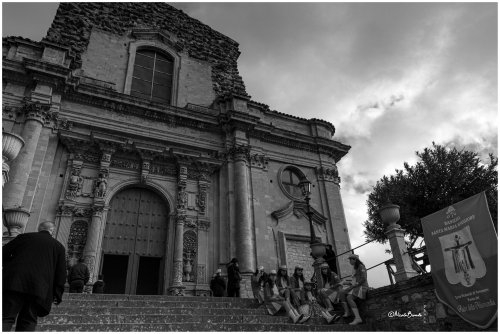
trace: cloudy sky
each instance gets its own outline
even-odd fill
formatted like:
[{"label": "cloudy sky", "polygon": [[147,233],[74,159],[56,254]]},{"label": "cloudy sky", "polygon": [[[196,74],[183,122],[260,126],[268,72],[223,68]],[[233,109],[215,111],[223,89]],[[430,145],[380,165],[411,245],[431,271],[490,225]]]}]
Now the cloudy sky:
[{"label": "cloudy sky", "polygon": [[[302,117],[324,119],[336,125],[336,133],[333,139],[353,147],[338,165],[342,180],[342,194],[352,247],[364,243],[362,223],[367,217],[365,200],[376,181],[402,167],[404,162],[416,163],[415,152],[436,143],[480,151],[486,157],[490,151],[498,156],[498,100],[498,12],[496,3],[382,3],[171,3],[175,7],[240,43],[239,71],[253,100],[269,105],[273,110]],[[21,35],[38,41],[46,34],[58,4],[3,4],[3,36]],[[389,258],[383,251],[390,246],[374,244],[356,251],[369,268]],[[390,284],[384,265],[369,271],[369,284],[375,287]]]}]

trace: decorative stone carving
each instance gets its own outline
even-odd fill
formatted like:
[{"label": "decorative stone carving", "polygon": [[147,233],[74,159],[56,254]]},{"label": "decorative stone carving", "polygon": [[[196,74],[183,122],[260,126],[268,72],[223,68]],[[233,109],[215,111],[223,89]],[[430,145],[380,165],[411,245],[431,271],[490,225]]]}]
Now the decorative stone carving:
[{"label": "decorative stone carving", "polygon": [[209,229],[211,224],[209,220],[199,220],[198,223],[198,229],[203,230],[207,230]]},{"label": "decorative stone carving", "polygon": [[166,175],[175,176],[177,175],[177,171],[174,165],[171,168],[158,166],[153,165],[150,169],[150,173],[155,174],[159,174]]},{"label": "decorative stone carving", "polygon": [[76,153],[75,156],[75,160],[79,160],[91,163],[98,163],[100,162],[100,158],[97,156],[89,154],[80,153]]},{"label": "decorative stone carving", "polygon": [[340,179],[337,168],[334,166],[333,168],[315,167],[315,173],[318,177],[320,179],[326,181],[330,181],[338,184],[339,183],[341,182]]},{"label": "decorative stone carving", "polygon": [[81,190],[83,179],[80,175],[81,171],[81,166],[74,166],[72,169],[71,175],[70,175],[68,187],[66,193],[66,199],[68,199],[74,201],[77,195]]},{"label": "decorative stone carving", "polygon": [[104,207],[102,206],[93,206],[92,209],[92,214],[93,216],[97,216],[102,217],[103,211],[104,211]]},{"label": "decorative stone carving", "polygon": [[263,154],[252,154],[250,157],[250,159],[252,166],[260,167],[266,170],[269,162],[269,157]]},{"label": "decorative stone carving", "polygon": [[184,224],[185,227],[193,228],[197,228],[198,226],[197,222],[195,221],[197,220],[191,219],[185,219]]},{"label": "decorative stone carving", "polygon": [[93,282],[93,277],[95,265],[95,256],[86,256],[84,262],[88,269],[89,269],[90,277],[88,284]]},{"label": "decorative stone carving", "polygon": [[102,198],[105,196],[107,189],[107,184],[108,170],[104,169],[101,169],[99,176],[95,181],[94,192],[94,196],[97,198]]},{"label": "decorative stone carving", "polygon": [[177,209],[180,210],[186,210],[187,208],[187,196],[186,187],[187,183],[185,179],[179,179],[178,182],[178,188],[177,205]]},{"label": "decorative stone carving", "polygon": [[183,262],[179,261],[174,263],[174,281],[177,282],[182,282],[182,276],[183,266]]},{"label": "decorative stone carving", "polygon": [[63,205],[59,205],[56,211],[58,215],[61,215],[72,216],[73,214],[74,207],[72,206]]},{"label": "decorative stone carving", "polygon": [[115,167],[127,169],[140,170],[141,168],[141,164],[138,162],[129,161],[118,159],[112,159],[111,162],[110,167]]},{"label": "decorative stone carving", "polygon": [[198,264],[197,269],[197,284],[205,284],[205,265],[201,264]]},{"label": "decorative stone carving", "polygon": [[235,161],[242,160],[246,162],[251,159],[250,158],[250,147],[246,146],[235,146],[229,153],[230,157]]},{"label": "decorative stone carving", "polygon": [[184,265],[183,269],[184,275],[182,281],[187,282],[194,282],[194,275],[192,272],[192,267],[194,263],[196,257],[197,249],[196,250],[197,242],[197,236],[195,232],[191,230],[185,232],[183,238],[183,257]]},{"label": "decorative stone carving", "polygon": [[206,215],[206,205],[207,195],[207,191],[209,187],[209,184],[205,183],[200,183],[199,186],[199,192],[196,199],[196,205],[198,206],[200,215]]},{"label": "decorative stone carving", "polygon": [[[17,207],[13,208],[8,208],[4,209],[4,219],[3,223],[10,231],[10,235],[15,236],[19,235],[26,225],[27,222],[30,215],[29,211],[21,207]],[[4,232],[4,236],[8,236],[9,234],[8,232]]]},{"label": "decorative stone carving", "polygon": [[10,168],[7,162],[15,159],[24,145],[26,145],[22,137],[15,134],[2,131],[2,176],[3,174],[2,187],[8,180],[8,173]]},{"label": "decorative stone carving", "polygon": [[68,263],[68,267],[73,266],[81,255],[87,239],[88,223],[84,221],[75,221],[71,226],[67,244],[68,244],[68,253],[70,256]]},{"label": "decorative stone carving", "polygon": [[93,209],[91,208],[87,208],[77,207],[79,208],[74,208],[72,212],[73,217],[82,217],[89,218],[91,217],[93,213]]}]

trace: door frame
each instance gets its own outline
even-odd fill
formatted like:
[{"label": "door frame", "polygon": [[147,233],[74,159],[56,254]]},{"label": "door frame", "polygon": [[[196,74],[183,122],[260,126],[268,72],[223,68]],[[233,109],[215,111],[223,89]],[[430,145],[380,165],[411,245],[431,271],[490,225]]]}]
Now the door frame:
[{"label": "door frame", "polygon": [[[175,236],[175,222],[176,212],[174,204],[175,202],[174,197],[166,188],[151,180],[151,178],[147,178],[145,183],[141,182],[137,178],[122,181],[111,187],[107,191],[104,199],[105,209],[102,216],[99,242],[97,252],[99,267],[99,271],[94,272],[94,281],[102,270],[104,254],[102,248],[107,216],[109,205],[113,197],[121,191],[130,188],[144,188],[155,192],[164,202],[167,207],[167,218],[166,222],[167,231],[166,246],[165,253],[162,260],[162,267],[163,274],[160,278],[161,293],[166,295],[171,284],[173,269],[174,248]],[[162,176],[162,179],[168,181],[169,188],[175,192],[177,188],[177,178],[169,176]],[[121,169],[110,168],[110,174],[123,174]],[[127,286],[126,291],[131,291],[128,287],[130,281],[127,277]],[[131,260],[129,258],[129,266]],[[139,263],[139,259],[135,262]]]}]

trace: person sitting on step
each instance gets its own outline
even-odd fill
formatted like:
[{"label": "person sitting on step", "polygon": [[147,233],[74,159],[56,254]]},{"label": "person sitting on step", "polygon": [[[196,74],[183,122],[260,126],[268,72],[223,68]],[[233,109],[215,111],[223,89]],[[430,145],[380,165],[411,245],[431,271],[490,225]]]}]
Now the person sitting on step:
[{"label": "person sitting on step", "polygon": [[252,290],[254,297],[259,303],[260,304],[264,303],[264,296],[263,287],[268,277],[267,273],[265,273],[264,268],[263,266],[260,266],[251,277],[251,284]]},{"label": "person sitting on step", "polygon": [[279,292],[281,296],[285,298],[289,302],[293,301],[294,305],[298,308],[300,305],[300,300],[297,294],[293,288],[290,283],[290,279],[288,275],[287,266],[282,264],[279,269],[277,276],[277,283]]},{"label": "person sitting on step", "polygon": [[358,308],[357,309],[356,301],[360,299],[366,299],[366,295],[369,287],[367,280],[367,271],[364,265],[360,260],[358,255],[353,254],[349,256],[350,263],[353,267],[353,277],[354,279],[349,288],[340,291],[340,299],[344,307],[345,311],[344,317],[348,317],[350,315],[349,310],[349,306],[350,306],[355,316],[354,321],[349,324],[354,325],[362,323]]},{"label": "person sitting on step", "polygon": [[299,314],[285,298],[279,294],[278,288],[276,283],[277,275],[276,270],[271,270],[264,288],[264,303],[270,315],[274,315],[284,307],[288,315],[292,320],[294,324],[298,322],[302,323],[308,320],[308,318],[305,320],[303,315]]},{"label": "person sitting on step", "polygon": [[304,289],[300,291],[300,301],[301,305],[298,311],[305,316],[310,317],[314,315],[320,315],[326,320],[327,324],[330,324],[341,318],[337,315],[333,316],[322,307],[318,304],[317,300],[314,295],[313,288],[313,283],[309,280],[304,281]]},{"label": "person sitting on step", "polygon": [[334,309],[332,303],[338,304],[339,300],[339,294],[343,283],[339,278],[336,273],[331,271],[327,263],[323,263],[320,267],[321,271],[321,276],[323,284],[323,288],[319,290],[319,299],[325,306],[327,311],[333,311]]},{"label": "person sitting on step", "polygon": [[304,268],[299,265],[297,265],[294,270],[294,274],[290,277],[290,285],[297,297],[298,298],[293,300],[296,302],[296,306],[299,307],[300,305],[300,291],[302,291],[304,287],[304,283],[305,279],[303,273],[303,269]]}]

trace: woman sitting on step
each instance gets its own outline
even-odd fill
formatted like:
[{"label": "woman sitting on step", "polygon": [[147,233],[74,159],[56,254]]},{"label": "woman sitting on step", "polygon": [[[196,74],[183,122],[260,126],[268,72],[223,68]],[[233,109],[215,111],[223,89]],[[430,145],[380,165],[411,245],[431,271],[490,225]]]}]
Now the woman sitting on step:
[{"label": "woman sitting on step", "polygon": [[328,324],[330,324],[334,322],[340,318],[340,316],[336,315],[333,316],[318,304],[313,292],[313,283],[309,280],[304,281],[304,289],[300,293],[300,301],[301,305],[299,309],[299,312],[306,317],[317,316],[321,315],[325,319]]},{"label": "woman sitting on step", "polygon": [[365,267],[363,263],[359,260],[359,255],[353,254],[349,256],[350,263],[353,267],[353,277],[354,279],[350,287],[341,291],[340,295],[340,299],[344,307],[345,311],[344,317],[348,317],[350,315],[349,310],[349,306],[350,306],[355,316],[355,320],[349,324],[354,325],[362,323],[362,320],[360,316],[359,311],[356,304],[356,300],[361,299],[366,299],[366,294],[369,287],[367,281],[367,272]]},{"label": "woman sitting on step", "polygon": [[299,314],[284,297],[280,296],[276,282],[277,276],[275,269],[270,271],[269,275],[268,280],[264,288],[264,295],[265,299],[264,303],[266,306],[268,311],[271,315],[275,315],[275,314],[284,307],[289,317],[292,319],[293,323],[302,323],[308,320],[310,318],[304,318],[304,316]]},{"label": "woman sitting on step", "polygon": [[295,291],[290,283],[290,279],[288,275],[287,266],[282,264],[279,269],[277,276],[277,283],[280,296],[284,297],[286,301],[290,302],[290,304],[292,300],[297,308],[300,306],[300,301],[299,297]]},{"label": "woman sitting on step", "polygon": [[261,304],[264,302],[264,294],[263,289],[264,285],[267,281],[268,276],[265,272],[263,266],[260,266],[251,277],[251,285],[253,294],[255,299]]},{"label": "woman sitting on step", "polygon": [[339,278],[336,273],[331,271],[327,263],[323,263],[320,267],[321,271],[321,276],[323,284],[323,288],[319,290],[319,299],[325,306],[327,311],[333,311],[334,309],[332,303],[338,304],[341,287],[343,283]]},{"label": "woman sitting on step", "polygon": [[299,266],[296,266],[294,270],[294,274],[290,277],[290,285],[292,289],[295,293],[298,299],[294,299],[294,302],[297,307],[301,306],[300,305],[300,293],[304,288],[304,283],[305,279],[303,273],[303,267]]}]

